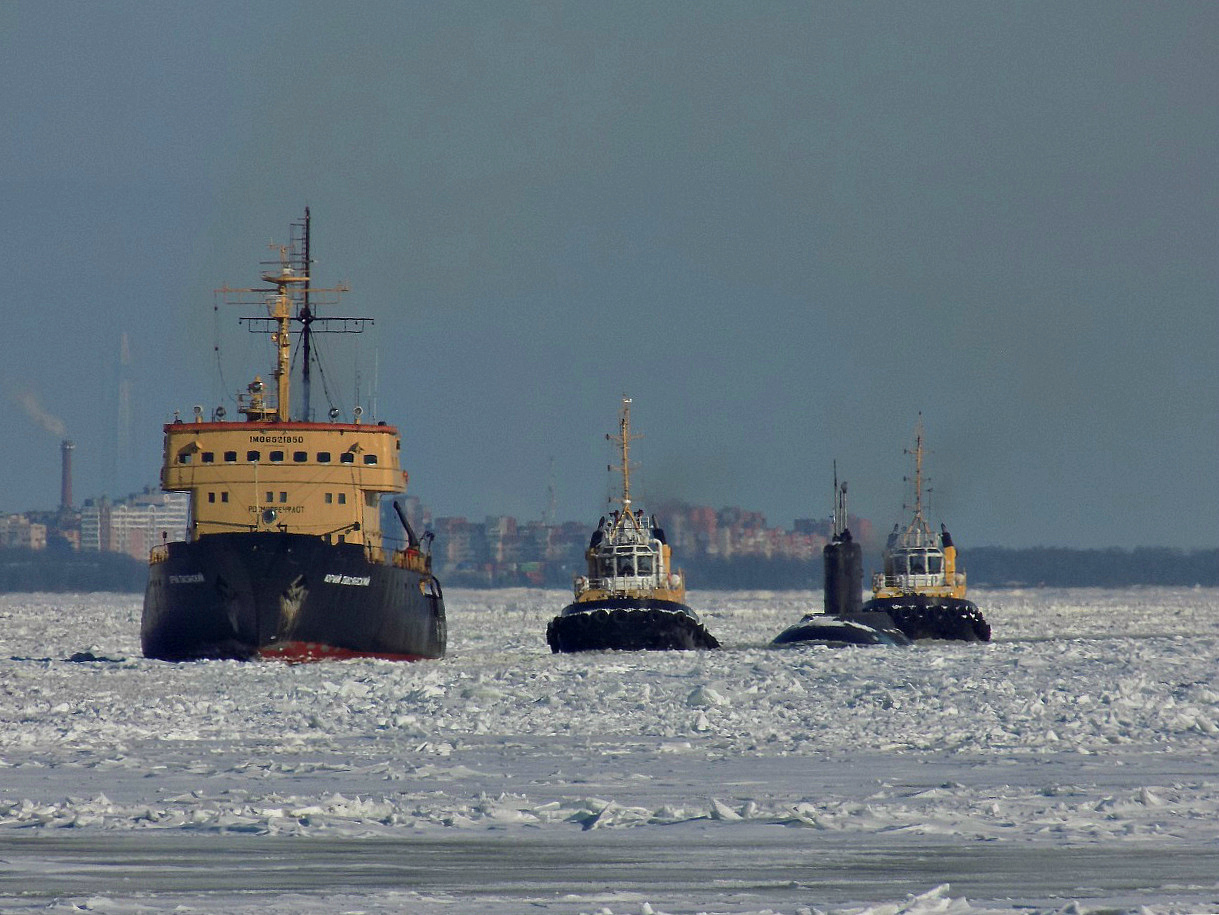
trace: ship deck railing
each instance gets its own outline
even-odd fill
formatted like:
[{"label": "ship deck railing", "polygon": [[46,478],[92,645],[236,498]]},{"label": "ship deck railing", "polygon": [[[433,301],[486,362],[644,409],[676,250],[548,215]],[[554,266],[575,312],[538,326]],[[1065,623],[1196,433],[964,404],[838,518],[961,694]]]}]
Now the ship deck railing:
[{"label": "ship deck railing", "polygon": [[886,575],[882,573],[876,573],[873,578],[873,588],[878,589],[902,591],[913,591],[941,587],[946,587],[948,583],[943,574],[924,574],[914,573],[898,575]]}]

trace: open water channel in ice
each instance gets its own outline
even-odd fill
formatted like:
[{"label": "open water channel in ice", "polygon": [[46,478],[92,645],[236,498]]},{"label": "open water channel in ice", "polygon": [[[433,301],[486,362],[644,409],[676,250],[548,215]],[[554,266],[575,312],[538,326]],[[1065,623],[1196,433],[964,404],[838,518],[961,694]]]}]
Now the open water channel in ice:
[{"label": "open water channel in ice", "polygon": [[1219,912],[1219,589],[974,591],[996,635],[989,645],[926,643],[909,648],[770,649],[768,640],[820,603],[820,592],[691,592],[690,601],[725,647],[721,652],[551,655],[544,641],[545,624],[567,601],[561,590],[450,591],[450,652],[443,661],[412,664],[360,661],[300,665],[154,662],[139,656],[139,595],[0,595],[0,911],[315,913],[778,913]]}]

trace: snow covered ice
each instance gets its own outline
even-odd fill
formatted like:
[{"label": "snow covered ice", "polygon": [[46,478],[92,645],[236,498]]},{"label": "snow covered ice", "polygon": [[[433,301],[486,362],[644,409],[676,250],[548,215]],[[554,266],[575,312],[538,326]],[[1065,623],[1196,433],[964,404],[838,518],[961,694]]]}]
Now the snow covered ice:
[{"label": "snow covered ice", "polygon": [[140,657],[138,595],[3,595],[0,607],[0,912],[439,912],[756,915],[1219,911],[1219,589],[974,591],[996,637],[991,644],[923,643],[910,648],[769,648],[770,639],[820,604],[820,592],[692,592],[690,602],[725,649],[718,652],[550,654],[545,625],[567,601],[565,591],[515,590],[449,592],[450,656],[437,662],[162,663]]}]

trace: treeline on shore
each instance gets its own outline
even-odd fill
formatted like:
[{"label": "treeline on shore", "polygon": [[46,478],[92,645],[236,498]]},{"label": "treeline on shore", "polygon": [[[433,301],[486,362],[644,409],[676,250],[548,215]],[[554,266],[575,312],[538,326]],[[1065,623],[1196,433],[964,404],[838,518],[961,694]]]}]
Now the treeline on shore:
[{"label": "treeline on shore", "polygon": [[[969,585],[984,587],[1119,587],[1148,585],[1171,586],[1219,586],[1219,550],[1185,550],[1155,547],[1096,549],[978,547],[964,555]],[[65,549],[36,550],[0,548],[0,592],[143,592],[147,576],[147,564],[124,554],[81,552]],[[822,586],[822,561],[802,562],[794,559],[743,557],[724,560],[700,558],[680,563],[691,589],[761,590],[818,589]],[[571,584],[568,574],[548,575],[545,583],[563,588]],[[879,568],[879,555],[865,555],[865,572]],[[446,584],[467,585],[469,581],[441,581]]]}]

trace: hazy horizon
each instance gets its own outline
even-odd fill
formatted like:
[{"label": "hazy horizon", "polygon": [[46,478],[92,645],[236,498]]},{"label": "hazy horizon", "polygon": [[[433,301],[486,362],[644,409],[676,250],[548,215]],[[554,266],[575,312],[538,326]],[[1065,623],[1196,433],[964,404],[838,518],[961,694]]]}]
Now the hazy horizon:
[{"label": "hazy horizon", "polygon": [[[214,303],[214,288],[256,284],[258,263],[310,206],[318,283],[353,287],[332,314],[371,314],[377,325],[363,337],[325,340],[329,398],[315,385],[314,402],[349,410],[356,397],[401,431],[410,488],[441,516],[541,518],[553,472],[558,519],[596,521],[611,484],[605,470],[621,395],[632,396],[639,497],[760,510],[775,527],[830,512],[832,463],[850,484],[850,510],[883,529],[903,517],[915,423],[924,416],[932,513],[968,546],[1213,547],[1219,543],[1219,257],[1219,108],[1213,102],[1219,7],[1210,3],[711,4],[451,3],[81,4],[19,0],[0,6],[0,93],[10,126],[0,144],[6,343],[0,373],[1,512],[57,506],[60,438],[74,440],[75,501],[156,485],[164,421],[224,402],[270,364],[266,344],[236,324],[242,309]],[[117,396],[122,379],[130,385],[128,421]],[[131,362],[119,366],[124,332]]]}]

